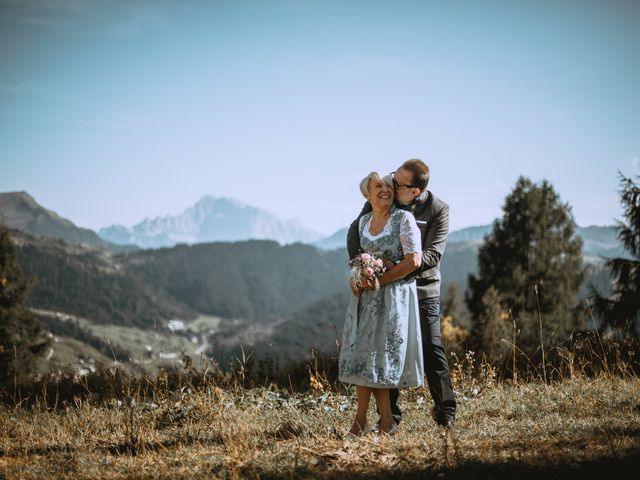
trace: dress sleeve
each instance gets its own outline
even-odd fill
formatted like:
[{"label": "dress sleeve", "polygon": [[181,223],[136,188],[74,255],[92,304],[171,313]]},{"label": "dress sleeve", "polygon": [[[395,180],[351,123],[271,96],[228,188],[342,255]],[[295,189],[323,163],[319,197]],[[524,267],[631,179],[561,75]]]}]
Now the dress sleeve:
[{"label": "dress sleeve", "polygon": [[407,212],[403,212],[403,216],[400,223],[400,243],[401,243],[404,255],[415,253],[421,253],[422,251],[420,231],[413,215]]},{"label": "dress sleeve", "polygon": [[364,214],[366,215],[362,215],[359,219],[358,232],[359,232],[360,244],[361,246],[361,240],[363,236],[367,236],[365,232],[366,227],[368,224],[370,217],[371,219],[371,214]]}]

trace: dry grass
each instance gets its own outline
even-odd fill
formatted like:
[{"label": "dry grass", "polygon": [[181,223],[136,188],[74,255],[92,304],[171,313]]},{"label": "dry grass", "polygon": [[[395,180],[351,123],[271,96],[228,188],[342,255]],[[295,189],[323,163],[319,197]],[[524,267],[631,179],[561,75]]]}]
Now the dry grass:
[{"label": "dry grass", "polygon": [[576,378],[548,386],[541,383],[517,384],[495,383],[490,372],[478,380],[457,376],[459,410],[457,426],[452,432],[436,426],[429,415],[430,399],[426,388],[402,392],[404,418],[399,435],[391,437],[366,436],[352,443],[340,438],[347,431],[355,409],[355,397],[322,390],[322,382],[316,381],[316,393],[292,395],[263,388],[223,390],[212,384],[196,391],[188,389],[166,395],[153,402],[138,399],[95,405],[79,401],[58,412],[41,407],[0,407],[0,478],[107,478],[354,478],[463,478],[491,476],[495,478],[554,476],[582,479],[615,466],[640,467],[640,381],[635,377]]}]

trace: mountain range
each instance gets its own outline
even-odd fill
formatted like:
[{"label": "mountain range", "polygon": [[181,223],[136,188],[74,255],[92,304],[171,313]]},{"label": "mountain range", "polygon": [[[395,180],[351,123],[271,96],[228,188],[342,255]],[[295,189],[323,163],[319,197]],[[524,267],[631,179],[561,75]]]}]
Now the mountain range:
[{"label": "mountain range", "polygon": [[[325,250],[344,248],[346,243],[347,228],[341,229],[325,239],[318,233],[306,228],[299,221],[283,220],[271,213],[231,199],[206,196],[179,215],[146,219],[131,227],[116,225],[101,229],[97,234],[91,230],[78,227],[72,222],[41,206],[27,192],[0,193],[0,220],[10,227],[34,235],[58,238],[70,243],[100,246],[115,252],[131,251],[141,248],[155,248],[170,247],[181,243],[192,244],[214,242],[229,242],[256,239],[274,240],[282,244],[301,243],[310,244]],[[583,254],[596,262],[599,256],[612,257],[624,255],[615,227],[610,226],[577,227],[576,233],[583,239]],[[483,237],[491,231],[492,225],[480,225],[449,232],[448,245],[460,242],[476,248],[482,243]]]},{"label": "mountain range", "polygon": [[[617,237],[617,232],[615,226],[589,226],[589,227],[576,227],[576,233],[583,241],[583,255],[587,257],[592,261],[597,261],[599,257],[621,257],[626,255]],[[464,228],[449,233],[447,241],[447,252],[452,248],[459,250],[459,244],[464,244],[468,247],[478,248],[482,243],[485,236],[491,233],[492,225],[483,225]],[[345,248],[348,229],[344,228],[338,231],[329,237],[315,243],[318,248],[327,249]]]},{"label": "mountain range", "polygon": [[181,243],[193,244],[220,241],[232,242],[253,239],[267,239],[274,240],[282,244],[288,244],[297,242],[311,244],[321,239],[321,235],[303,226],[300,222],[292,220],[283,220],[268,212],[231,199],[206,196],[179,215],[146,219],[132,227],[116,225],[101,229],[98,233],[102,239],[117,244],[134,244],[143,248],[169,247]]}]

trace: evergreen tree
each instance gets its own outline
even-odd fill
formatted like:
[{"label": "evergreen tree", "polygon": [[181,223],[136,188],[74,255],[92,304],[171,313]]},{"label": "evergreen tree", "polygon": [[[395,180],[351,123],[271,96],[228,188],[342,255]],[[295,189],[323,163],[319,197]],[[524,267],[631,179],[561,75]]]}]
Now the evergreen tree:
[{"label": "evergreen tree", "polygon": [[512,332],[513,330],[508,311],[506,311],[502,305],[500,293],[493,287],[489,287],[483,296],[482,301],[482,309],[478,317],[475,319],[473,333],[472,342],[482,347],[482,352],[491,365],[498,365],[511,350],[511,345],[502,341],[504,339],[511,342],[513,337]]},{"label": "evergreen tree", "polygon": [[442,302],[442,315],[452,317],[456,323],[465,327],[468,327],[468,319],[463,305],[464,297],[459,284],[456,282],[451,282],[448,287],[444,298]]},{"label": "evergreen tree", "polygon": [[[471,338],[480,339],[487,336],[476,330],[484,328],[480,319],[487,311],[486,294],[492,286],[496,291],[492,298],[498,298],[505,312],[510,309],[521,333],[519,341],[525,349],[534,349],[540,342],[538,324],[538,304],[545,327],[544,335],[547,343],[551,334],[563,334],[576,326],[575,298],[584,276],[582,264],[582,242],[575,234],[575,224],[569,205],[561,202],[558,195],[546,180],[539,184],[535,184],[525,177],[519,177],[514,188],[505,200],[503,218],[494,222],[492,232],[486,236],[478,254],[478,275],[470,275],[467,304],[473,317],[472,334]],[[474,345],[482,350],[483,345]]]},{"label": "evergreen tree", "polygon": [[8,389],[16,383],[20,385],[26,382],[35,369],[36,355],[42,351],[47,344],[43,337],[43,329],[34,316],[24,305],[32,282],[24,278],[17,260],[16,251],[10,237],[9,229],[4,225],[0,224],[0,388]]},{"label": "evergreen tree", "polygon": [[466,308],[463,304],[465,298],[459,285],[456,281],[449,284],[441,308],[441,337],[447,351],[459,356],[464,355],[465,349],[464,347],[469,335],[470,325],[470,320]]},{"label": "evergreen tree", "polygon": [[640,192],[640,187],[630,178],[624,177],[621,173],[620,186],[620,197],[627,223],[618,221],[618,237],[622,243],[625,250],[631,254],[631,258],[613,258],[608,260],[606,264],[614,278],[614,283],[611,296],[607,299],[602,296],[594,289],[594,308],[601,316],[605,325],[636,337],[640,336]]}]

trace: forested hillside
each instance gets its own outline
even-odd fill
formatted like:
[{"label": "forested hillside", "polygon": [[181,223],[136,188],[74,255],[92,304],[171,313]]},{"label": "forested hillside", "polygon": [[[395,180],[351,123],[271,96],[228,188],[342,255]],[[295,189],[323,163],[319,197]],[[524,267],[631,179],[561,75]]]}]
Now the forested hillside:
[{"label": "forested hillside", "polygon": [[281,246],[275,241],[253,241],[200,244],[190,246],[180,245],[172,248],[134,252],[117,256],[128,272],[161,289],[198,312],[230,318],[252,319],[256,322],[286,314],[321,298],[326,295],[345,288],[347,271],[346,251],[322,251],[308,245],[300,244]]},{"label": "forested hillside", "polygon": [[17,248],[19,261],[25,275],[34,279],[34,286],[28,298],[28,305],[42,309],[59,311],[91,319],[98,322],[138,326],[144,328],[156,326],[162,328],[162,320],[174,318],[188,319],[195,317],[195,311],[186,305],[175,300],[154,285],[125,269],[118,259],[105,250],[99,248],[68,244],[60,240],[42,237],[38,238],[13,230],[12,236]]}]

